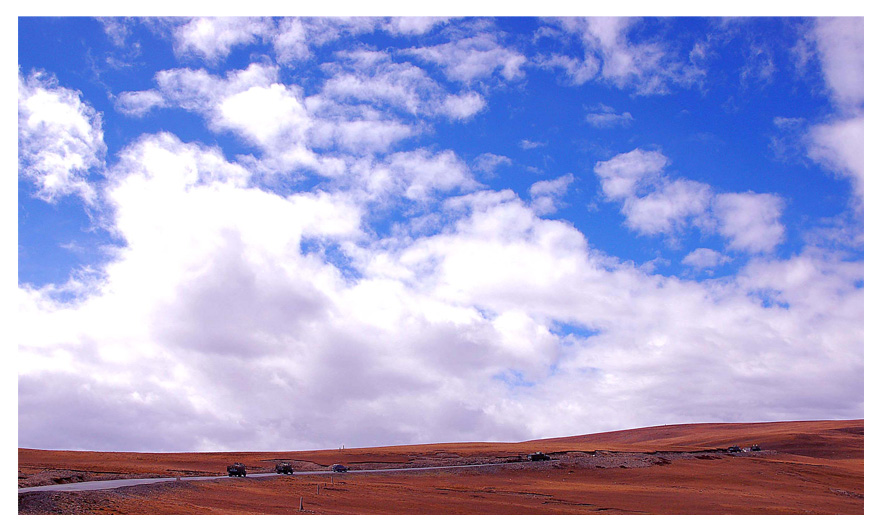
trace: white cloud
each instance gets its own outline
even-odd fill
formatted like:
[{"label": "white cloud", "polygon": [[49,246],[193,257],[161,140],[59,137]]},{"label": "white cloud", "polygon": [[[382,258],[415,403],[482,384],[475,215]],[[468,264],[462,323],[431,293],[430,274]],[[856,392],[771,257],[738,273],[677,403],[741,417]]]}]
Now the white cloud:
[{"label": "white cloud", "polygon": [[155,90],[145,90],[147,91],[125,92],[121,93],[116,99],[115,106],[116,110],[126,115],[137,117],[142,117],[149,113],[152,109],[165,107],[166,103],[161,93]]},{"label": "white cloud", "polygon": [[599,128],[607,128],[619,126],[629,126],[633,121],[633,116],[628,112],[618,113],[611,107],[602,104],[591,108],[586,117],[587,122],[593,126]]},{"label": "white cloud", "polygon": [[535,141],[527,139],[522,139],[519,144],[521,148],[525,150],[529,150],[545,146],[546,142]]},{"label": "white cloud", "polygon": [[414,16],[407,16],[405,17],[392,17],[384,24],[384,28],[391,34],[413,35],[421,35],[432,31],[436,26],[445,24],[450,19],[446,17]]},{"label": "white cloud", "polygon": [[128,20],[111,17],[97,17],[98,22],[102,24],[105,33],[115,46],[121,47],[125,45],[127,39],[131,33],[131,28]]},{"label": "white cloud", "polygon": [[505,80],[511,81],[523,76],[522,66],[527,62],[527,58],[520,53],[504,47],[498,43],[495,36],[491,34],[486,33],[431,47],[410,49],[408,52],[424,60],[440,65],[444,70],[448,78],[466,83],[493,75],[497,70]]},{"label": "white cloud", "polygon": [[850,180],[852,188],[852,205],[857,211],[864,208],[864,26],[862,18],[833,18],[823,17],[810,20],[806,27],[805,35],[797,44],[794,51],[797,66],[802,75],[811,58],[817,59],[833,111],[816,122],[810,123],[804,118],[777,118],[773,121],[780,132],[771,139],[771,148],[780,159],[787,160],[805,157],[820,165],[837,177]]},{"label": "white cloud", "polygon": [[[285,172],[299,168],[308,168],[328,176],[338,175],[346,166],[338,157],[318,155],[313,149],[335,146],[349,151],[366,152],[385,151],[391,144],[416,133],[415,127],[385,117],[369,108],[357,115],[362,109],[341,107],[321,96],[304,98],[301,87],[279,83],[279,68],[255,63],[242,70],[228,72],[224,79],[202,70],[178,69],[158,72],[156,79],[163,106],[175,106],[200,114],[214,131],[231,131],[262,151],[261,167],[265,170]],[[126,103],[144,101],[148,103],[155,98],[155,91],[124,93]]]},{"label": "white cloud", "polygon": [[106,150],[103,135],[101,115],[83,101],[79,92],[58,85],[57,80],[45,73],[40,71],[31,73],[26,79],[19,75],[18,82],[18,127],[20,175],[34,182],[38,189],[37,196],[45,201],[54,202],[65,195],[79,195],[87,204],[95,201],[96,193],[87,176],[90,171],[103,168],[103,160]]},{"label": "white cloud", "polygon": [[864,20],[859,17],[843,18],[820,18],[816,20],[812,35],[817,49],[826,85],[838,110],[837,115],[810,128],[805,137],[808,156],[837,174],[852,181],[853,194],[857,209],[863,208],[864,194]]},{"label": "white cloud", "polygon": [[711,269],[719,265],[730,262],[731,258],[720,253],[720,252],[707,248],[698,248],[691,252],[683,258],[682,263],[698,270],[707,269]]},{"label": "white cloud", "polygon": [[505,165],[508,166],[513,164],[512,160],[508,157],[491,153],[483,153],[474,159],[474,167],[481,173],[485,175],[493,176],[499,166]]},{"label": "white cloud", "polygon": [[277,59],[282,64],[288,64],[298,60],[303,60],[309,58],[311,54],[309,46],[309,36],[306,24],[301,19],[288,17],[280,21],[278,25],[278,32],[274,35],[273,44]]},{"label": "white cloud", "polygon": [[311,118],[304,106],[300,91],[277,82],[267,86],[253,86],[243,91],[230,94],[217,103],[214,109],[213,123],[214,127],[237,131],[256,145],[272,151],[283,148],[282,144],[293,145],[305,143],[307,131],[311,125]]},{"label": "white cloud", "polygon": [[401,194],[410,200],[426,200],[437,192],[448,192],[454,190],[472,190],[479,186],[472,177],[465,163],[458,158],[453,151],[447,151],[432,153],[424,149],[410,152],[398,152],[388,157],[387,161],[371,169],[368,175],[368,187],[372,194]]},{"label": "white cloud", "polygon": [[629,40],[628,36],[632,29],[640,23],[638,19],[614,17],[595,17],[585,18],[570,17],[555,20],[559,27],[569,34],[579,38],[584,50],[584,57],[580,59],[556,54],[540,62],[544,67],[560,67],[565,70],[572,84],[583,84],[597,76],[621,89],[632,88],[640,95],[667,93],[671,84],[690,86],[704,75],[703,71],[691,63],[676,57],[674,52],[657,41],[637,43]]},{"label": "white cloud", "polygon": [[[286,17],[278,22],[277,30],[268,36],[272,42],[278,61],[283,64],[289,64],[293,62],[308,59],[313,56],[313,49],[324,46],[346,36],[355,36],[384,28],[393,34],[399,32],[400,27],[391,23],[386,24],[380,19],[372,17],[341,17]],[[411,27],[406,28],[415,31],[417,27],[424,27],[425,24],[415,24]]]},{"label": "white cloud", "polygon": [[215,62],[219,59],[226,57],[234,46],[253,43],[274,29],[271,20],[252,17],[203,17],[193,19],[174,28],[175,53],[185,56],[190,55],[197,56],[209,62]]},{"label": "white cloud", "polygon": [[454,119],[467,120],[484,109],[487,105],[485,100],[481,95],[471,92],[458,95],[452,94],[447,96],[442,105],[442,113]]},{"label": "white cloud", "polygon": [[708,233],[718,233],[727,239],[731,249],[754,253],[771,251],[783,240],[785,229],[779,221],[784,204],[780,198],[772,194],[740,193],[718,193],[706,184],[686,179],[671,179],[662,172],[670,161],[658,151],[646,151],[636,149],[596,164],[594,171],[599,178],[602,191],[608,201],[622,202],[621,212],[625,217],[625,224],[634,231],[649,235],[665,234],[672,236],[691,226]]},{"label": "white cloud", "polygon": [[681,179],[662,183],[656,186],[656,190],[643,196],[626,198],[622,211],[626,218],[626,224],[632,229],[643,234],[672,234],[682,229],[694,218],[702,215],[709,205],[712,193],[709,185],[692,181]]},{"label": "white cloud", "polygon": [[865,155],[864,116],[840,120],[814,126],[810,130],[808,134],[808,157],[824,165],[836,173],[851,178],[854,196],[861,201],[864,196],[864,161]]},{"label": "white cloud", "polygon": [[771,51],[768,48],[752,43],[749,48],[745,66],[740,70],[740,83],[744,86],[751,82],[757,82],[763,85],[768,84],[772,79],[777,70]]},{"label": "white cloud", "polygon": [[361,50],[342,55],[351,61],[349,66],[334,65],[334,75],[324,83],[322,96],[341,102],[367,102],[379,107],[386,105],[416,116],[446,116],[456,119],[467,119],[487,106],[484,98],[476,93],[449,94],[420,68],[408,63],[393,63],[388,53]]},{"label": "white cloud", "polygon": [[551,69],[556,68],[560,68],[564,70],[570,83],[574,85],[581,85],[593,79],[598,74],[600,67],[600,63],[597,57],[589,55],[582,60],[557,54],[548,57],[539,59],[536,63],[540,66]]},{"label": "white cloud", "polygon": [[569,174],[551,180],[537,181],[529,187],[529,192],[532,198],[531,206],[538,215],[544,215],[556,212],[562,205],[561,200],[567,192],[569,187],[574,181],[573,175]]},{"label": "white cloud", "polygon": [[641,186],[644,180],[653,180],[660,176],[662,171],[669,162],[667,158],[658,151],[644,151],[640,149],[636,149],[630,152],[618,155],[607,161],[602,161],[596,164],[595,171],[599,177],[603,192],[610,200],[623,199],[634,196]]},{"label": "white cloud", "polygon": [[308,168],[328,176],[339,176],[347,164],[341,157],[320,155],[316,150],[334,148],[353,154],[386,152],[394,143],[420,133],[423,127],[420,120],[441,115],[453,120],[467,119],[483,109],[487,102],[477,93],[450,94],[418,68],[408,63],[393,63],[387,54],[362,50],[345,54],[346,60],[328,70],[331,75],[319,93],[305,98],[301,87],[279,82],[279,67],[253,63],[243,70],[230,71],[222,78],[202,70],[178,69],[161,71],[156,76],[157,90],[122,93],[117,100],[117,108],[126,114],[139,116],[154,108],[175,106],[200,114],[214,132],[231,131],[262,151],[261,167],[268,172],[284,172],[300,168]]},{"label": "white cloud", "polygon": [[813,34],[819,54],[826,83],[835,101],[844,109],[859,107],[864,103],[864,19],[860,17],[826,18],[816,18]]},{"label": "white cloud", "polygon": [[750,193],[728,193],[716,195],[713,200],[712,213],[717,220],[719,233],[729,239],[730,248],[754,253],[770,251],[783,241],[785,230],[779,220],[784,204],[780,197],[769,194]]}]

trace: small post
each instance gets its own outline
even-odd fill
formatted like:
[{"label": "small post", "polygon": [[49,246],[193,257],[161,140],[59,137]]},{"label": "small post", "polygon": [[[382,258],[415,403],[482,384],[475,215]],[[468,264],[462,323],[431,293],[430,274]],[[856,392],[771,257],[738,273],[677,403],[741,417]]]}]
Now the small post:
[{"label": "small post", "polygon": [[299,510],[302,511],[303,511],[303,497],[300,497],[300,503]]},{"label": "small post", "polygon": [[320,484],[317,484],[317,493],[319,496],[320,492]]}]

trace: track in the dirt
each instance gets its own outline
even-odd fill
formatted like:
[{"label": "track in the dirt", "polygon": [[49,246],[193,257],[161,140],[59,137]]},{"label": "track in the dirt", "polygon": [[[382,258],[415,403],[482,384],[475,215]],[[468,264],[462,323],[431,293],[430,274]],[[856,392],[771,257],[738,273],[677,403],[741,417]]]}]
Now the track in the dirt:
[{"label": "track in the dirt", "polygon": [[[220,475],[218,476],[181,477],[142,478],[138,479],[120,479],[97,481],[90,481],[19,488],[19,494],[23,493],[48,491],[55,492],[91,491],[112,489],[164,482],[216,480],[239,478]],[[505,465],[505,463],[491,463],[489,464],[479,464],[448,466],[418,467],[407,468],[350,470],[344,473],[374,473],[439,470],[467,468],[473,468]],[[334,474],[334,471],[301,471],[291,473],[295,475],[317,475]],[[272,477],[279,476],[275,473],[252,473],[243,479]]]}]

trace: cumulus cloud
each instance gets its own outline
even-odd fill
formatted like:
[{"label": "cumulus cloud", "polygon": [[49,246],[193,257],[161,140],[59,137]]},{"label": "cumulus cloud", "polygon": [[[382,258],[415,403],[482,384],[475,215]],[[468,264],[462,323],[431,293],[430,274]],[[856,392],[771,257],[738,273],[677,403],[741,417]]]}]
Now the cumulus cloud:
[{"label": "cumulus cloud", "polygon": [[618,155],[609,160],[598,162],[595,167],[595,172],[600,178],[600,182],[603,192],[608,199],[615,200],[624,199],[634,196],[639,189],[642,182],[656,180],[669,162],[667,158],[658,151],[644,151],[639,148],[630,152]]},{"label": "cumulus cloud", "polygon": [[160,108],[166,106],[166,102],[161,93],[155,90],[145,90],[147,91],[123,92],[117,97],[115,108],[123,114],[135,117],[143,117],[155,108]]},{"label": "cumulus cloud", "polygon": [[808,156],[838,175],[851,179],[854,199],[859,209],[863,207],[864,193],[864,20],[859,17],[845,18],[821,18],[816,20],[813,34],[827,88],[838,109],[838,114],[827,121],[811,127],[805,137]]},{"label": "cumulus cloud", "polygon": [[131,25],[130,20],[111,17],[100,17],[96,19],[103,27],[104,31],[107,36],[115,46],[120,47],[125,45],[127,40],[131,33]]},{"label": "cumulus cloud", "polygon": [[[279,83],[277,67],[253,63],[243,70],[231,71],[223,78],[211,74],[204,70],[181,69],[163,70],[156,75],[157,90],[122,94],[116,104],[135,116],[155,107],[178,107],[201,115],[213,131],[231,131],[267,155],[262,162],[267,170],[285,171],[298,168],[308,168],[326,175],[339,174],[345,164],[337,158],[319,156],[313,148],[334,145],[350,149],[384,150],[391,143],[412,134],[412,128],[374,115],[358,120],[346,113],[347,120],[341,120],[334,116],[335,108],[313,104],[310,109],[300,86]],[[373,135],[360,134],[368,127],[374,131]]]},{"label": "cumulus cloud", "polygon": [[87,177],[91,170],[102,169],[106,146],[104,142],[101,115],[82,99],[80,92],[57,85],[57,80],[45,72],[35,71],[25,78],[18,74],[18,128],[20,175],[32,181],[37,186],[37,196],[49,202],[54,202],[66,195],[77,195],[90,205],[95,200],[96,192]]},{"label": "cumulus cloud", "polygon": [[442,22],[428,17],[409,23],[403,21],[397,22],[393,19],[382,19],[374,17],[284,17],[277,22],[277,29],[268,36],[280,64],[288,64],[312,58],[315,48],[322,47],[347,36],[354,36],[379,30],[385,30],[392,34],[417,34],[421,31],[429,31],[433,24]]},{"label": "cumulus cloud", "polygon": [[527,58],[519,52],[503,47],[493,34],[485,33],[432,47],[413,48],[407,52],[424,60],[441,66],[449,79],[466,83],[493,75],[497,70],[505,80],[510,81],[523,76],[522,66],[527,62]]},{"label": "cumulus cloud", "polygon": [[753,82],[763,85],[770,83],[777,70],[772,54],[769,49],[756,43],[752,43],[749,48],[745,66],[740,70],[740,81],[741,85],[746,85]]},{"label": "cumulus cloud", "polygon": [[570,84],[577,85],[582,85],[596,77],[600,69],[600,61],[595,57],[590,55],[586,56],[582,59],[556,54],[546,57],[542,57],[536,63],[542,67],[551,69],[560,68],[566,73],[566,78]]},{"label": "cumulus cloud", "polygon": [[729,193],[719,194],[714,197],[712,206],[713,214],[718,223],[718,232],[729,240],[730,248],[754,253],[773,250],[783,239],[785,230],[779,220],[784,204],[781,198],[770,194],[749,193]]},{"label": "cumulus cloud", "polygon": [[691,252],[683,258],[682,263],[691,267],[697,270],[707,269],[711,269],[719,265],[730,262],[731,258],[720,253],[720,252],[707,248],[698,248]]},{"label": "cumulus cloud", "polygon": [[193,19],[174,28],[175,53],[185,56],[190,55],[198,57],[210,62],[215,62],[219,59],[226,57],[234,46],[253,43],[273,29],[272,20],[250,17],[203,17]]},{"label": "cumulus cloud", "polygon": [[773,121],[779,132],[771,140],[771,148],[780,159],[791,160],[805,157],[820,165],[837,177],[851,181],[854,208],[863,209],[864,193],[864,26],[862,18],[822,18],[809,21],[804,37],[796,46],[801,71],[812,57],[816,59],[834,112],[811,124],[806,118],[778,117]]},{"label": "cumulus cloud", "polygon": [[864,19],[860,17],[823,18],[816,19],[812,37],[815,41],[821,61],[823,74],[828,88],[837,104],[844,108],[860,107],[864,100]]},{"label": "cumulus cloud", "polygon": [[538,215],[544,215],[556,212],[562,205],[561,200],[567,192],[569,187],[574,181],[573,175],[567,174],[556,179],[540,181],[536,182],[530,186],[529,191],[532,198],[531,206]]},{"label": "cumulus cloud", "polygon": [[526,139],[522,139],[519,143],[520,147],[525,150],[529,150],[545,146],[547,142],[543,142]]},{"label": "cumulus cloud", "polygon": [[414,35],[422,35],[431,31],[436,27],[444,24],[450,19],[447,17],[411,16],[405,17],[391,17],[382,25],[388,32],[393,34]]},{"label": "cumulus cloud", "polygon": [[561,68],[566,71],[570,83],[582,84],[597,77],[619,88],[630,88],[643,95],[667,93],[672,85],[688,86],[696,82],[704,75],[703,71],[691,62],[678,58],[674,52],[657,41],[635,42],[629,38],[630,31],[641,22],[637,19],[614,17],[599,17],[583,18],[569,17],[556,20],[558,26],[565,33],[576,37],[581,43],[584,55],[581,59],[556,53],[538,63],[549,68]]},{"label": "cumulus cloud", "polygon": [[642,196],[630,197],[625,200],[622,212],[626,217],[626,225],[643,234],[653,235],[658,234],[674,234],[691,222],[699,223],[693,219],[702,215],[708,206],[711,196],[711,190],[708,185],[690,180],[679,179],[659,183],[654,191]]},{"label": "cumulus cloud", "polygon": [[499,166],[508,166],[513,164],[512,160],[508,157],[491,153],[482,153],[474,161],[474,165],[477,171],[485,175],[493,176]]},{"label": "cumulus cloud", "polygon": [[263,167],[270,172],[307,168],[327,176],[338,176],[345,170],[346,162],[339,157],[319,155],[318,151],[333,148],[355,154],[384,152],[400,140],[419,134],[422,120],[439,116],[455,121],[468,119],[486,107],[485,98],[473,92],[450,94],[420,68],[408,63],[394,63],[386,53],[362,50],[341,54],[342,61],[327,69],[330,75],[319,93],[306,97],[298,85],[280,83],[278,66],[254,63],[242,70],[228,71],[224,77],[213,75],[202,69],[176,69],[160,71],[155,77],[157,89],[121,93],[115,104],[119,111],[130,116],[142,116],[156,108],[178,107],[201,115],[213,131],[231,131],[264,152]]},{"label": "cumulus cloud", "polygon": [[614,109],[606,105],[601,104],[595,107],[591,107],[586,117],[586,121],[596,128],[609,128],[619,126],[629,126],[633,120],[632,115],[628,112],[616,113]]},{"label": "cumulus cloud", "polygon": [[853,192],[856,197],[861,199],[864,195],[864,116],[814,126],[808,134],[809,148],[808,155],[814,160],[826,166],[834,172],[850,178],[852,182]]},{"label": "cumulus cloud", "polygon": [[770,194],[757,194],[753,192],[733,193],[718,193],[706,184],[686,179],[672,179],[662,171],[670,162],[661,152],[637,149],[597,163],[594,169],[606,200],[622,203],[621,211],[629,228],[641,234],[674,236],[685,229],[693,227],[708,233],[717,233],[726,238],[730,249],[754,253],[770,251],[783,241],[785,231],[780,219],[784,204],[780,197]]},{"label": "cumulus cloud", "polygon": [[385,161],[370,168],[366,176],[366,184],[371,196],[401,195],[412,200],[424,200],[432,197],[434,193],[455,190],[471,190],[480,186],[472,177],[466,164],[458,158],[454,152],[448,150],[438,153],[432,153],[424,149],[410,152],[398,152],[388,157]]},{"label": "cumulus cloud", "polygon": [[472,92],[461,94],[460,95],[450,94],[443,101],[440,111],[440,115],[445,115],[451,118],[461,120],[466,120],[477,114],[487,106],[485,99],[479,94]]},{"label": "cumulus cloud", "polygon": [[273,45],[278,61],[283,64],[288,64],[294,61],[306,59],[311,56],[311,51],[309,47],[309,37],[308,26],[301,19],[295,18],[286,18],[278,23],[278,30],[273,39]]},{"label": "cumulus cloud", "polygon": [[408,63],[394,63],[388,54],[380,52],[358,51],[343,55],[351,61],[351,67],[334,65],[335,74],[324,84],[322,96],[339,101],[356,101],[387,105],[411,114],[425,116],[444,115],[457,119],[467,118],[480,111],[486,104],[482,96],[475,93],[449,94],[420,68]]}]

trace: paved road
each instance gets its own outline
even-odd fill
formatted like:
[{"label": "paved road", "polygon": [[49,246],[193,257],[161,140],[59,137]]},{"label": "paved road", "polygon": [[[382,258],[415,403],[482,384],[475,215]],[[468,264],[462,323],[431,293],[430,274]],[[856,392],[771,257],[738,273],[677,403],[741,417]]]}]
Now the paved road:
[{"label": "paved road", "polygon": [[[169,477],[161,478],[120,479],[97,481],[91,481],[20,488],[18,490],[19,494],[24,493],[46,491],[62,492],[103,490],[164,482],[175,482],[178,478]],[[350,470],[345,473],[371,473],[440,470],[462,468],[473,468],[505,465],[505,463],[495,463],[493,464],[482,464],[407,468]],[[190,481],[236,479],[243,480],[238,477],[230,477],[223,475],[217,476],[180,477],[179,481]],[[273,472],[271,473],[250,473],[243,479],[272,477],[281,476]],[[334,474],[330,471],[301,471],[292,473],[295,475],[319,475]]]}]

